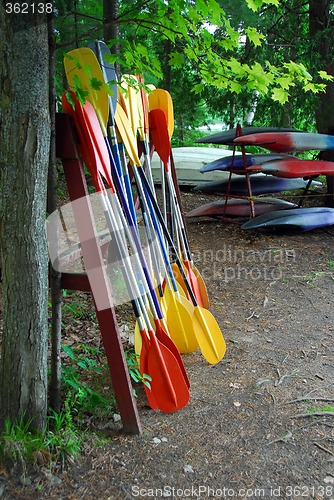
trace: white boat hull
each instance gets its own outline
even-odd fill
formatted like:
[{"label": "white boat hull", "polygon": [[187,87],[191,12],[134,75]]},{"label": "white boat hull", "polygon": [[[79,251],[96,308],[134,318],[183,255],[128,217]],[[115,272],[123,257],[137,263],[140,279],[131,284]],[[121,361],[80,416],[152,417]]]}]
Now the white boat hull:
[{"label": "white boat hull", "polygon": [[[230,173],[221,171],[216,171],[201,173],[200,168],[209,163],[225,156],[230,156],[233,152],[227,149],[208,147],[181,147],[179,148],[173,148],[172,153],[179,185],[188,186],[196,186],[200,184],[204,184],[215,181],[228,179]],[[155,184],[161,184],[161,162],[159,157],[155,151],[152,158],[152,173]]]}]

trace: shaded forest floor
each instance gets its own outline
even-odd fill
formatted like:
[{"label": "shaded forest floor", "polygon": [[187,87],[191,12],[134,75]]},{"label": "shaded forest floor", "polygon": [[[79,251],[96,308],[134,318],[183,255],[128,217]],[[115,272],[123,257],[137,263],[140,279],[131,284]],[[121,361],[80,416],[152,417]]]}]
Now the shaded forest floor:
[{"label": "shaded forest floor", "polygon": [[[104,422],[104,443],[98,446],[88,437],[78,458],[49,476],[41,471],[31,476],[31,484],[23,485],[2,470],[0,475],[5,485],[1,498],[98,499],[163,498],[319,498],[334,499],[334,264],[334,226],[309,232],[243,232],[238,225],[211,219],[194,219],[186,222],[195,263],[206,281],[212,309],[227,342],[227,354],[217,366],[208,365],[199,350],[183,357],[191,383],[191,402],[181,411],[170,415],[148,409],[142,390],[138,390],[138,406],[144,435],[137,437],[121,434],[110,413],[109,422]],[[66,342],[73,346],[79,340],[97,346],[101,342],[90,320],[83,321],[79,318],[63,332]],[[183,192],[182,201],[185,212],[220,197]],[[322,203],[309,197],[307,204]],[[123,320],[130,321],[125,310]]]}]

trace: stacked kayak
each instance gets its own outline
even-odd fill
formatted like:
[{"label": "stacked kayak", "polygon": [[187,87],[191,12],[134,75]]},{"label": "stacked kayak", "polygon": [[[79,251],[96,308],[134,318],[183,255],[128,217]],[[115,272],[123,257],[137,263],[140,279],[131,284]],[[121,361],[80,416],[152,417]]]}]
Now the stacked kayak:
[{"label": "stacked kayak", "polygon": [[260,215],[245,223],[241,228],[245,230],[271,228],[289,228],[298,229],[302,231],[308,231],[317,228],[329,226],[334,224],[334,208],[324,207],[311,207],[309,208],[300,208],[277,211]]},{"label": "stacked kayak", "polygon": [[[301,208],[291,203],[280,200],[261,198],[254,200],[251,195],[257,195],[310,187],[322,185],[314,179],[320,175],[330,176],[334,174],[334,162],[327,161],[303,159],[291,154],[310,150],[323,151],[334,149],[334,136],[325,134],[309,133],[297,130],[262,127],[246,127],[241,131],[240,127],[206,137],[197,142],[211,142],[218,144],[231,144],[242,147],[242,155],[236,156],[235,151],[229,156],[218,159],[202,167],[201,172],[207,172],[219,170],[230,172],[229,180],[217,182],[207,183],[204,188],[198,187],[194,189],[207,193],[224,193],[226,198],[220,202],[210,203],[197,208],[188,213],[186,217],[198,217],[202,216],[217,217],[231,216],[252,217],[249,221],[242,225],[242,229],[253,229],[273,227],[293,227],[305,231],[334,224],[334,209],[322,207]],[[254,146],[266,148],[270,153],[262,153],[250,154],[245,151],[246,146]],[[253,211],[249,201],[253,200]],[[241,199],[234,199],[237,195]]]}]

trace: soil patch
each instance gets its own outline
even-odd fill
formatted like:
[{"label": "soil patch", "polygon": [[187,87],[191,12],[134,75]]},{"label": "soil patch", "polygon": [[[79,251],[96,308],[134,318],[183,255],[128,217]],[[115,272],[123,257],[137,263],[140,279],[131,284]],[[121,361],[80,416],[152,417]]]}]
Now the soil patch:
[{"label": "soil patch", "polygon": [[[144,433],[139,437],[128,436],[111,429],[107,431],[108,441],[98,448],[87,441],[83,455],[55,477],[38,479],[40,491],[36,489],[37,482],[18,488],[17,483],[9,481],[3,498],[102,499],[161,498],[278,498],[282,499],[317,498],[334,499],[334,307],[334,268],[333,227],[304,233],[292,232],[246,232],[238,225],[211,219],[196,219],[186,222],[195,262],[206,282],[211,302],[211,310],[219,323],[227,344],[226,356],[218,365],[212,366],[207,363],[199,350],[183,357],[191,383],[191,399],[186,408],[174,414],[155,412],[148,408],[143,394],[139,390],[138,405]],[[185,212],[217,197],[183,192],[182,201]]]}]

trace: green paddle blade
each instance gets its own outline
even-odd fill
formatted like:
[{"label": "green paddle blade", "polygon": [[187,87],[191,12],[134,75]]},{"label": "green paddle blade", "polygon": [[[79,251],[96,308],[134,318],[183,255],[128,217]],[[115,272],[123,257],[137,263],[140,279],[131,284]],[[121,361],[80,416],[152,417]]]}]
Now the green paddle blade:
[{"label": "green paddle blade", "polygon": [[211,312],[196,305],[194,312],[193,320],[194,322],[194,330],[202,353],[206,360],[211,364],[217,364],[224,357],[226,350],[226,344],[221,331],[214,317]]}]

